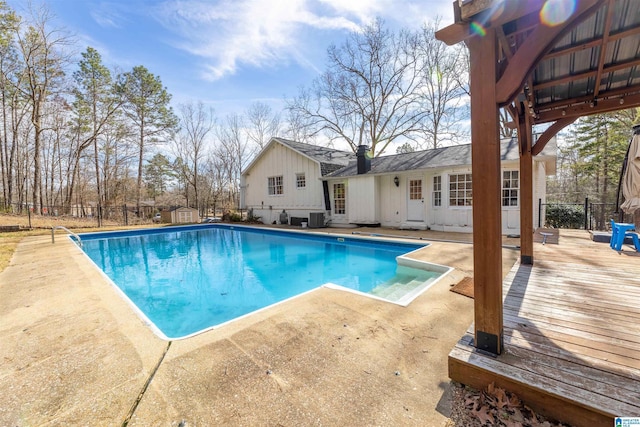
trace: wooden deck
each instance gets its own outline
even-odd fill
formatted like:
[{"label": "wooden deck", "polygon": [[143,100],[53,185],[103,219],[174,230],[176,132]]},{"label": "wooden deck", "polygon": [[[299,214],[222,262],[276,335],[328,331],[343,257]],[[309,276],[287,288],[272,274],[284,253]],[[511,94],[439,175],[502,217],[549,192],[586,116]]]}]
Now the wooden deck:
[{"label": "wooden deck", "polygon": [[483,388],[491,382],[516,393],[531,407],[555,419],[577,426],[612,426],[614,416],[640,417],[640,254],[625,244],[621,253],[611,250],[608,244],[592,242],[587,231],[561,231],[557,244],[534,244],[534,267],[515,264],[503,282],[504,312],[504,336],[505,352],[497,357],[480,354],[473,348],[473,326],[452,350],[449,357],[449,374],[451,379],[478,388]]}]

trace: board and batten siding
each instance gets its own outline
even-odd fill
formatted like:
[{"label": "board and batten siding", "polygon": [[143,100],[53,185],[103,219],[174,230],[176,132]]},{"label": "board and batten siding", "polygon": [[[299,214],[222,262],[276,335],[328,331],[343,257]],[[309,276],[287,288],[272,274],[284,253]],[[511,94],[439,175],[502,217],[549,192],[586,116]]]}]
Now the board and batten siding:
[{"label": "board and batten siding", "polygon": [[541,199],[543,204],[546,203],[546,163],[541,161],[540,162],[534,161],[533,168],[533,226],[534,230],[538,228],[538,224],[544,227],[546,220],[544,216],[544,208],[542,211],[542,218],[539,218],[539,200]]},{"label": "board and batten siding", "polygon": [[[379,196],[381,217],[381,224],[385,226],[394,227],[399,227],[407,216],[406,193],[405,189],[407,185],[407,178],[400,174],[396,175],[386,175],[377,177],[380,190]],[[397,188],[393,181],[394,176],[398,176],[399,180],[399,184]]]},{"label": "board and batten siding", "polygon": [[354,224],[375,224],[379,223],[379,211],[378,196],[376,188],[376,181],[377,177],[372,175],[351,177],[348,181],[347,214],[349,223]]},{"label": "board and batten siding", "polygon": [[[245,173],[244,182],[244,209],[253,209],[254,215],[259,216],[265,224],[280,220],[279,216],[283,209],[287,211],[289,217],[308,217],[309,212],[324,211],[324,203],[322,183],[320,179],[320,167],[318,163],[279,143],[274,143],[271,148],[261,154],[261,158]],[[269,195],[268,188],[268,177],[283,176],[283,195]],[[300,173],[305,173],[305,188],[297,188],[296,176]]]}]

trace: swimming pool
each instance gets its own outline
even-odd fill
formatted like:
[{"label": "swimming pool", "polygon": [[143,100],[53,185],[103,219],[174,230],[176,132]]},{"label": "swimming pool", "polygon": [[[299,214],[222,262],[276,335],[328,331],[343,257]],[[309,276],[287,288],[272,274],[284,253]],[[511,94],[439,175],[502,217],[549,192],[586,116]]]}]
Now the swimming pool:
[{"label": "swimming pool", "polygon": [[324,285],[364,293],[404,305],[445,272],[446,267],[431,265],[429,269],[416,268],[415,261],[402,257],[408,252],[424,247],[426,243],[414,244],[330,235],[293,232],[251,227],[207,224],[209,225],[171,227],[120,232],[82,233],[82,249],[136,308],[155,331],[166,340],[186,337]]}]

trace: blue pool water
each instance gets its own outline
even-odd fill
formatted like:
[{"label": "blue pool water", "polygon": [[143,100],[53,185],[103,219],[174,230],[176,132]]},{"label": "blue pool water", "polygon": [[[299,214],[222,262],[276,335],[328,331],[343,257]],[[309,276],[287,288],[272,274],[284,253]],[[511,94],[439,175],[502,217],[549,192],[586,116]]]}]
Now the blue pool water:
[{"label": "blue pool water", "polygon": [[395,242],[375,242],[354,238],[294,233],[245,227],[232,227],[224,225],[206,225],[105,233],[82,234],[83,250],[165,336],[169,338],[183,337],[225,322],[328,283],[332,283],[361,292],[369,292],[397,275],[396,257],[424,246],[424,244],[403,244]]}]

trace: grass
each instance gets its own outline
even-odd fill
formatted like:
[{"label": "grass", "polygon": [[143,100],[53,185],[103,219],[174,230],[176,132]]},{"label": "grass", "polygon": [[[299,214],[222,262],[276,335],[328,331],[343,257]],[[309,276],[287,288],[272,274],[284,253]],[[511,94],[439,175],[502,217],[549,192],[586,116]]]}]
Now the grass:
[{"label": "grass", "polygon": [[22,238],[28,234],[25,232],[13,232],[11,233],[0,233],[0,272],[4,270],[9,264],[15,250],[15,249]]}]

